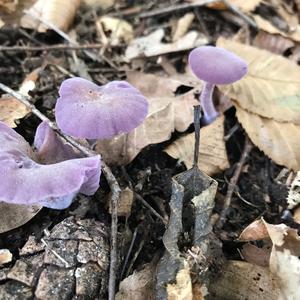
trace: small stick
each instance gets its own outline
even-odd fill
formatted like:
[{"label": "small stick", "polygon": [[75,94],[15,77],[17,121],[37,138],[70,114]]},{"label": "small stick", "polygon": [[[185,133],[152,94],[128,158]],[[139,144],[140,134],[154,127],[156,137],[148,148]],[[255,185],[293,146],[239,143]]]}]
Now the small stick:
[{"label": "small stick", "polygon": [[[113,300],[115,297],[116,273],[117,257],[117,226],[118,221],[117,212],[118,202],[121,190],[117,181],[115,177],[109,167],[102,160],[102,170],[110,186],[111,190],[111,234],[110,257],[110,262],[109,285],[108,291],[109,293],[109,300]],[[0,82],[0,89],[11,95],[22,103],[28,108],[30,109],[33,114],[43,121],[46,121],[53,130],[61,137],[70,144],[87,156],[93,156],[97,154],[95,152],[79,143],[71,137],[64,134],[58,129],[57,125],[53,122],[46,116],[37,109],[28,99],[28,97],[24,96],[5,85]]]},{"label": "small stick", "polygon": [[194,154],[194,158],[193,167],[197,167],[198,165],[199,156],[200,138],[200,125],[201,111],[201,107],[200,105],[196,105],[195,107],[194,105],[194,118],[195,136],[195,141]]},{"label": "small stick", "polygon": [[225,223],[226,222],[228,209],[231,203],[232,196],[241,174],[242,170],[242,169],[249,154],[253,147],[253,145],[248,137],[246,137],[244,148],[241,156],[239,162],[238,162],[234,173],[229,183],[227,193],[224,202],[223,208],[216,226],[217,229],[222,229]]},{"label": "small stick", "polygon": [[58,44],[59,45],[54,45],[48,46],[50,45],[40,46],[11,46],[13,47],[6,46],[0,46],[0,51],[5,51],[9,52],[16,51],[27,51],[31,52],[38,51],[46,51],[65,50],[77,50],[94,49],[98,49],[103,47],[103,45],[101,44],[96,44],[78,45]]}]

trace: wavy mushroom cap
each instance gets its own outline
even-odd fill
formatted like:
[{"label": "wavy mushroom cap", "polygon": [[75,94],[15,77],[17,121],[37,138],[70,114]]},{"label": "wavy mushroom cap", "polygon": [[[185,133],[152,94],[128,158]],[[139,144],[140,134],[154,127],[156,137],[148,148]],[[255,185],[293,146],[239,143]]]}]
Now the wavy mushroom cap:
[{"label": "wavy mushroom cap", "polygon": [[113,81],[103,86],[99,86],[87,80],[80,78],[72,78],[64,81],[61,86],[59,92],[60,97],[57,101],[55,109],[55,116],[58,127],[65,133],[74,137],[90,139],[100,139],[113,137],[121,133],[128,133],[142,123],[146,116],[148,111],[148,103],[145,97],[135,88],[125,81]]},{"label": "wavy mushroom cap", "polygon": [[34,204],[41,205],[51,208],[60,209],[68,207],[77,193],[81,192],[91,196],[99,187],[100,173],[100,156],[98,155],[91,157],[65,160],[60,162],[47,165],[40,164],[35,161],[28,154],[30,147],[23,138],[12,129],[0,121],[0,141],[5,143],[6,147],[0,149],[0,200],[8,203],[32,205]]},{"label": "wavy mushroom cap", "polygon": [[248,69],[247,64],[244,60],[233,53],[223,48],[210,46],[202,46],[191,51],[189,58],[189,64],[194,74],[200,79],[204,81],[208,82],[212,84],[230,84],[242,78],[246,74]]}]

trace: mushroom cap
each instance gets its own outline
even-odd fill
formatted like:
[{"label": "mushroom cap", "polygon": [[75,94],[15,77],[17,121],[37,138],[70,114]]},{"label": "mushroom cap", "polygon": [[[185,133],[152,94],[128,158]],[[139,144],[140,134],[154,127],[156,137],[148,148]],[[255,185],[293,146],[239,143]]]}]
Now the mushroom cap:
[{"label": "mushroom cap", "polygon": [[189,55],[189,64],[194,74],[200,79],[204,81],[208,82],[212,84],[230,84],[242,78],[247,72],[247,64],[244,60],[233,53],[223,48],[210,46],[202,46],[191,51]]},{"label": "mushroom cap", "polygon": [[36,204],[57,209],[62,209],[68,207],[77,193],[81,192],[91,196],[99,187],[100,173],[100,156],[98,155],[91,157],[66,160],[61,162],[47,165],[40,164],[34,161],[33,157],[27,155],[31,151],[30,147],[26,141],[12,129],[0,121],[0,142],[6,146],[0,149],[0,200],[8,203],[29,205]]},{"label": "mushroom cap", "polygon": [[55,109],[55,116],[58,127],[65,133],[74,137],[92,139],[100,139],[109,138],[119,134],[129,132],[142,123],[146,116],[148,111],[148,103],[145,97],[135,88],[125,81],[113,81],[103,86],[99,86],[83,78],[71,78],[64,81],[61,85],[59,92],[60,97],[57,101]]}]

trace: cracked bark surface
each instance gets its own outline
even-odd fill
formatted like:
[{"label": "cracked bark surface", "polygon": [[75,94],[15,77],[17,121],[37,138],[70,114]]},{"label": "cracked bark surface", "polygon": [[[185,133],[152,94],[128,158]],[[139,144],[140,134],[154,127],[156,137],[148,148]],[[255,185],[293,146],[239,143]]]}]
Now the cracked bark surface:
[{"label": "cracked bark surface", "polygon": [[36,241],[32,235],[19,253],[19,257],[11,268],[6,268],[0,269],[0,299],[5,300],[14,300],[41,299],[45,300],[84,299],[106,299],[108,277],[109,257],[109,229],[105,224],[91,219],[77,220],[73,217],[70,217],[53,227],[49,235],[45,236],[40,241]]}]

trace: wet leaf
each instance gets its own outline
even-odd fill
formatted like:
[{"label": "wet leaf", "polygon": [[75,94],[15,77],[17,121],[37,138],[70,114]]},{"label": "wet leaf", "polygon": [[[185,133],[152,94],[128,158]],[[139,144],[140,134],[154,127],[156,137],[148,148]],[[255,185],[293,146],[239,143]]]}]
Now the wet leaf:
[{"label": "wet leaf", "polygon": [[[63,31],[67,31],[72,23],[78,8],[80,4],[81,0],[63,1],[65,0],[37,0],[33,6],[29,10],[30,13],[42,19],[46,22],[50,23],[59,29]],[[27,14],[22,17],[21,22],[21,26],[23,27],[37,30],[39,32],[45,32],[49,29],[48,26]]]},{"label": "wet leaf", "polygon": [[42,207],[40,206],[17,205],[0,202],[0,233],[6,232],[21,226],[28,222],[29,221],[40,211]]},{"label": "wet leaf", "polygon": [[[227,156],[224,138],[224,116],[222,115],[211,124],[202,128],[201,127],[201,132],[199,158],[199,162],[198,167],[205,173],[211,176],[224,170],[228,168],[229,164]],[[194,139],[195,141],[194,133],[192,133],[180,138],[167,147],[165,151],[172,157],[184,162],[187,168],[191,168],[193,164],[194,154]]]},{"label": "wet leaf", "polygon": [[138,127],[129,133],[120,135],[114,138],[106,140],[98,140],[96,147],[96,151],[100,153],[105,161],[109,164],[114,164],[118,165],[127,164],[132,161],[141,150],[148,145],[162,142],[169,139],[172,133],[176,130],[182,132],[186,130],[193,121],[193,105],[198,103],[194,95],[195,90],[190,86],[191,90],[184,94],[176,96],[175,92],[181,86],[186,84],[181,81],[171,78],[137,72],[132,72],[128,74],[128,81],[133,85],[140,90],[142,94],[146,97],[149,103],[149,111],[146,120]]}]

